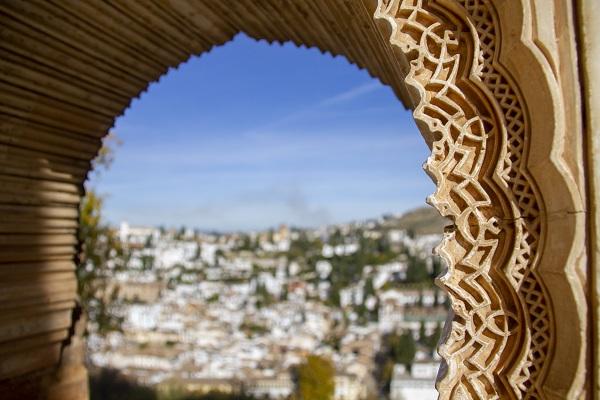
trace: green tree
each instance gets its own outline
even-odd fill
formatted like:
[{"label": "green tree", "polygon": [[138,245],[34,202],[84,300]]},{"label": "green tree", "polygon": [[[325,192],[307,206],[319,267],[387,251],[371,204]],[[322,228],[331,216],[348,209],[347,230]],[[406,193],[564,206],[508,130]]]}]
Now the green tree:
[{"label": "green tree", "polygon": [[176,240],[183,240],[185,236],[186,230],[185,226],[181,226],[176,232],[174,238]]},{"label": "green tree", "polygon": [[383,235],[382,237],[377,240],[377,249],[379,253],[385,254],[390,252],[391,250],[391,245],[386,235]]},{"label": "green tree", "polygon": [[442,332],[442,324],[440,323],[438,324],[437,324],[432,335],[428,336],[426,340],[426,344],[431,354],[433,355],[440,340]]},{"label": "green tree", "polygon": [[98,333],[102,334],[119,329],[122,319],[118,314],[119,304],[116,287],[110,284],[111,269],[122,268],[123,250],[115,234],[102,220],[101,212],[103,199],[90,189],[83,198],[80,209],[79,234],[81,249],[77,274],[81,307],[86,314],[89,321],[95,326]]},{"label": "green tree", "polygon": [[255,294],[256,296],[256,308],[260,308],[271,305],[275,301],[274,297],[270,294],[265,285],[258,283],[256,286]]},{"label": "green tree", "polygon": [[328,238],[328,243],[333,246],[344,244],[344,237],[340,229],[336,228],[332,235]]},{"label": "green tree", "polygon": [[184,394],[184,395],[166,398],[162,398],[159,400],[259,400],[251,395],[249,395],[242,393],[228,393],[214,392],[215,391],[204,394]]},{"label": "green tree", "polygon": [[215,258],[214,256],[215,262],[215,266],[220,266],[220,260],[223,258],[225,258],[225,252],[221,249],[217,249],[215,252]]},{"label": "green tree", "polygon": [[289,260],[298,260],[303,259],[309,261],[316,257],[320,255],[323,245],[323,244],[319,238],[312,239],[303,231],[299,231],[297,238],[291,241],[287,256]]},{"label": "green tree", "polygon": [[[127,257],[116,234],[104,221],[102,216],[103,198],[92,188],[88,182],[85,194],[80,204],[78,237],[80,242],[80,248],[77,272],[80,305],[87,317],[100,335],[113,330],[120,329],[122,319],[118,314],[119,303],[116,287],[110,284],[110,278],[116,270],[125,268],[127,261]],[[113,135],[109,135],[93,163],[94,175],[98,175],[102,169],[107,169],[113,159],[113,151],[110,145],[118,142]]]},{"label": "green tree", "polygon": [[416,352],[416,344],[412,335],[409,331],[399,336],[394,335],[390,343],[390,347],[392,358],[395,362],[405,365],[408,370],[411,370],[414,359]]},{"label": "green tree", "polygon": [[200,260],[202,256],[202,248],[201,243],[196,243],[196,247],[197,245],[193,259],[195,261]]},{"label": "green tree", "polygon": [[441,257],[437,256],[432,258],[432,268],[431,279],[433,280],[442,274],[443,267],[442,261]]},{"label": "green tree", "polygon": [[117,371],[112,369],[101,369],[98,371],[91,371],[89,378],[89,382],[90,400],[119,400],[123,399],[134,400],[158,400],[158,395],[152,388],[141,385]]},{"label": "green tree", "polygon": [[332,285],[329,289],[328,294],[327,303],[332,306],[336,307],[340,307],[341,305],[340,292],[341,288],[340,285],[336,284],[337,283],[332,283]]},{"label": "green tree", "polygon": [[424,260],[423,260],[416,256],[408,255],[408,263],[406,275],[406,282],[413,283],[430,282],[431,278],[427,271],[427,269]]},{"label": "green tree", "polygon": [[377,380],[380,386],[380,390],[381,390],[385,393],[389,393],[390,389],[390,385],[393,374],[395,364],[393,360],[389,358],[385,358],[383,362],[380,364],[378,366]]},{"label": "green tree", "polygon": [[142,270],[147,271],[151,271],[154,267],[155,257],[151,255],[141,255],[140,259],[142,263]]},{"label": "green tree", "polygon": [[419,337],[419,342],[422,344],[426,344],[427,342],[426,331],[425,322],[423,321],[420,322]]},{"label": "green tree", "polygon": [[148,249],[154,247],[153,241],[153,237],[152,234],[149,234],[146,238],[144,245],[145,246],[143,247]]},{"label": "green tree", "polygon": [[366,279],[364,289],[364,298],[365,300],[369,298],[371,296],[375,296],[376,292],[373,283],[373,279],[374,278],[370,277]]},{"label": "green tree", "polygon": [[381,393],[389,393],[391,380],[395,364],[404,364],[409,371],[412,366],[416,352],[416,344],[411,333],[406,333],[402,334],[392,333],[383,337],[381,348],[375,359],[375,363],[376,367],[375,374]]},{"label": "green tree", "polygon": [[335,369],[333,364],[329,359],[315,355],[311,355],[307,357],[306,361],[297,368],[297,396],[298,400],[332,400],[334,395],[335,383],[334,379],[335,375]]}]

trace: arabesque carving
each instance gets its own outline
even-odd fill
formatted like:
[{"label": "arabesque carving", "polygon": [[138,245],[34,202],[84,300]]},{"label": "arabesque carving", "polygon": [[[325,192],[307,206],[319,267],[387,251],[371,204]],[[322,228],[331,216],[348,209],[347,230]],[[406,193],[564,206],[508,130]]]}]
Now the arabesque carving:
[{"label": "arabesque carving", "polygon": [[502,114],[505,133],[505,147],[499,167],[499,174],[505,187],[504,191],[513,205],[513,221],[515,232],[514,248],[509,263],[506,268],[509,280],[519,295],[521,306],[525,308],[523,314],[526,326],[522,327],[519,340],[516,344],[520,351],[509,373],[511,385],[518,396],[525,398],[544,398],[538,384],[550,351],[549,346],[552,340],[551,321],[552,316],[547,301],[547,295],[536,270],[537,254],[542,228],[539,195],[535,186],[524,165],[524,158],[530,148],[526,115],[521,98],[517,94],[514,84],[510,82],[496,61],[498,56],[498,22],[494,20],[492,5],[485,1],[471,0],[460,0],[475,25],[480,48],[477,66],[477,76],[494,96]]},{"label": "arabesque carving", "polygon": [[[542,230],[539,202],[535,187],[522,162],[528,149],[526,112],[514,86],[496,65],[498,34],[491,3],[481,0],[459,0],[465,12],[462,20],[437,2],[392,0],[379,2],[376,17],[386,21],[391,28],[391,42],[400,48],[410,66],[405,82],[414,89],[414,116],[431,141],[432,153],[424,167],[438,187],[428,200],[441,214],[454,220],[454,229],[447,233],[438,250],[449,266],[448,272],[438,280],[452,298],[453,317],[440,351],[447,365],[437,384],[442,398],[479,399],[510,398],[544,398],[539,384],[549,355],[549,344],[552,339],[551,316],[543,286],[536,272],[537,250]],[[467,27],[474,26],[472,33]],[[507,371],[509,379],[503,378]]]}]

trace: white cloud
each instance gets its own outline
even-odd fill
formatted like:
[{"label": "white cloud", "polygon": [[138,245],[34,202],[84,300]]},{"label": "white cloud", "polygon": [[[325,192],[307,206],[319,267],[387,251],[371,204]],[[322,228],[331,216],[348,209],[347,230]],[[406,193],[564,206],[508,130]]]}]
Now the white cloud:
[{"label": "white cloud", "polygon": [[304,118],[318,115],[319,112],[326,108],[330,108],[345,103],[355,100],[371,92],[384,87],[379,81],[374,80],[372,81],[355,87],[330,97],[325,98],[313,105],[309,105],[296,111],[280,117],[253,129],[249,130],[246,134],[251,135],[261,131],[270,130],[286,125],[292,122],[296,122]]},{"label": "white cloud", "polygon": [[322,107],[327,106],[334,106],[342,103],[351,101],[361,97],[369,93],[382,87],[381,83],[377,81],[374,81],[358,86],[334,96],[325,99],[318,103],[318,106]]}]

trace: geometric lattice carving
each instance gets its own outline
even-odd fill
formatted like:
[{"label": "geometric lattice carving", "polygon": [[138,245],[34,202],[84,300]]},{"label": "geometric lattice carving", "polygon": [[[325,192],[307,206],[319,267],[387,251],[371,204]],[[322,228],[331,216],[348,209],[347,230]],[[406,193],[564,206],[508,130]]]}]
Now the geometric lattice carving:
[{"label": "geometric lattice carving", "polygon": [[[455,222],[437,250],[450,267],[438,282],[447,290],[452,301],[452,320],[439,351],[445,361],[437,384],[442,399],[543,398],[539,383],[547,360],[552,334],[551,315],[542,284],[536,273],[537,250],[542,231],[539,202],[535,187],[524,166],[524,158],[529,146],[526,114],[516,90],[496,61],[498,53],[498,30],[491,4],[484,0],[458,0],[463,12],[462,21],[435,1],[415,0],[379,1],[376,17],[386,21],[391,28],[391,43],[400,49],[409,65],[405,83],[413,90],[414,116],[431,143],[432,153],[424,167],[436,183],[438,189],[428,200],[442,214]],[[508,374],[509,379],[501,379],[502,373]]]},{"label": "geometric lattice carving", "polygon": [[502,165],[501,177],[509,189],[506,193],[518,209],[518,214],[514,216],[516,242],[514,246],[513,256],[507,267],[513,287],[517,288],[521,303],[527,309],[524,314],[527,325],[520,336],[521,354],[509,373],[511,383],[519,398],[542,398],[541,389],[535,384],[543,370],[544,363],[548,358],[549,345],[551,341],[551,314],[546,300],[547,296],[535,269],[536,254],[541,233],[541,220],[539,203],[532,180],[526,173],[523,160],[529,148],[525,115],[521,102],[513,86],[494,62],[498,55],[497,26],[490,3],[484,0],[459,0],[474,24],[479,41],[479,51],[477,75],[493,95],[501,111],[506,132],[506,149],[501,161]]}]

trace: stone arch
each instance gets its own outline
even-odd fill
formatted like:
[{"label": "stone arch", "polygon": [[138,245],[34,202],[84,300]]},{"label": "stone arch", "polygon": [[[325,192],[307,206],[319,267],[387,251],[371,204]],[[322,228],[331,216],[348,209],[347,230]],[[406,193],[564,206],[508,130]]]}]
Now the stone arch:
[{"label": "stone arch", "polygon": [[[0,161],[2,229],[1,280],[0,378],[3,386],[57,398],[85,398],[82,382],[84,369],[70,358],[74,342],[76,287],[73,271],[76,254],[77,207],[90,163],[114,120],[147,85],[189,58],[228,41],[239,32],[271,42],[290,41],[344,56],[392,88],[404,105],[413,109],[416,121],[432,151],[424,167],[438,187],[428,201],[453,222],[438,250],[450,267],[438,282],[451,294],[453,311],[440,351],[445,361],[437,384],[442,398],[465,399],[579,398],[585,394],[585,372],[588,366],[585,237],[585,186],[582,167],[581,128],[577,113],[574,49],[573,8],[560,2],[477,0],[250,1],[231,2],[174,0],[167,2],[5,2],[0,5],[1,96],[0,141],[4,153]],[[550,22],[554,30],[540,28]]]}]

